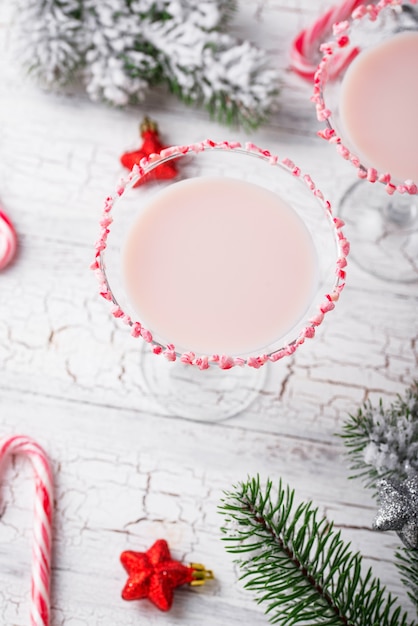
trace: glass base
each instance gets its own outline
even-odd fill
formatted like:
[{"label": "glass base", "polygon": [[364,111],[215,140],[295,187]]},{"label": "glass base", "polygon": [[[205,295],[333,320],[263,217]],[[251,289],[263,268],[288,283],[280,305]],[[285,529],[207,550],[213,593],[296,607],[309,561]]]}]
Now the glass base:
[{"label": "glass base", "polygon": [[372,184],[367,181],[358,181],[346,191],[340,203],[338,213],[347,225],[347,235],[351,241],[350,258],[365,271],[384,280],[406,283],[418,281],[418,196],[396,193],[391,196],[386,193],[384,185],[378,183]]},{"label": "glass base", "polygon": [[222,421],[237,415],[251,405],[263,387],[266,379],[268,363],[259,369],[247,367],[234,367],[228,370],[223,370],[215,366],[203,371],[194,366],[184,364],[179,361],[169,362],[162,356],[156,356],[150,349],[148,344],[144,344],[141,353],[141,371],[143,379],[149,391],[164,413],[192,420],[210,422]]}]

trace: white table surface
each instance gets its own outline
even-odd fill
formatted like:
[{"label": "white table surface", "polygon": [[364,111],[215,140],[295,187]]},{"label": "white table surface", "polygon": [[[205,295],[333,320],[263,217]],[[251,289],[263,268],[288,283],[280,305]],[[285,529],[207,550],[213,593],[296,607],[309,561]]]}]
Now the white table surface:
[{"label": "white table surface", "polygon": [[[263,625],[268,620],[237,579],[237,570],[219,538],[222,518],[216,510],[223,492],[249,475],[282,479],[297,491],[297,499],[311,499],[335,525],[406,608],[413,612],[392,560],[399,541],[394,533],[379,534],[370,530],[377,507],[360,481],[351,481],[342,442],[335,436],[348,414],[356,412],[365,399],[390,401],[416,378],[418,323],[417,308],[418,286],[382,282],[350,263],[347,286],[337,307],[317,333],[295,356],[271,369],[268,386],[242,414],[225,422],[203,423],[166,414],[138,382],[138,342],[110,316],[106,303],[98,296],[94,275],[89,270],[103,200],[121,176],[120,153],[138,146],[138,124],[146,112],[157,120],[166,143],[187,143],[206,138],[247,140],[294,159],[305,171],[309,171],[337,208],[340,196],[353,177],[353,169],[335,155],[334,150],[316,137],[317,123],[309,98],[311,89],[289,70],[288,51],[293,36],[331,3],[307,0],[241,0],[232,28],[266,48],[281,77],[280,109],[266,125],[251,135],[213,123],[203,110],[191,110],[160,90],[141,106],[119,111],[93,102],[74,89],[62,94],[49,93],[27,79],[9,49],[10,3],[0,3],[0,78],[0,198],[19,232],[20,252],[14,264],[0,275],[0,436],[21,433],[34,437],[47,451],[54,469],[55,497],[51,624],[57,626],[196,625]],[[0,498],[0,622],[6,626],[28,625],[33,488],[32,471],[27,460],[18,457],[3,470]],[[216,580],[201,590],[178,589],[173,609],[164,615],[146,601],[127,603],[119,597],[126,578],[118,557],[124,549],[145,550],[158,538],[167,538],[174,557],[184,562],[199,560],[215,571]]]}]

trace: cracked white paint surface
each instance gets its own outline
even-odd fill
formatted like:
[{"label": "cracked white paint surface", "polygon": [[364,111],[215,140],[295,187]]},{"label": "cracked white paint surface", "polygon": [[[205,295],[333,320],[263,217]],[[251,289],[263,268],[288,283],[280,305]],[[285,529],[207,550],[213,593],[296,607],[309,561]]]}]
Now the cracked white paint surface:
[{"label": "cracked white paint surface", "polygon": [[[392,562],[397,536],[370,532],[376,506],[358,481],[348,481],[348,468],[342,445],[335,435],[348,412],[355,412],[364,399],[392,399],[416,378],[418,350],[417,286],[386,284],[350,265],[346,292],[315,338],[290,359],[271,368],[266,386],[245,413],[223,423],[205,424],[171,416],[155,403],[138,377],[138,342],[108,315],[108,309],[98,296],[94,278],[89,271],[103,198],[112,190],[120,175],[119,154],[138,144],[137,126],[145,112],[154,115],[167,142],[186,144],[206,137],[247,140],[247,136],[209,122],[204,112],[190,110],[162,93],[153,94],[143,107],[121,111],[94,104],[74,91],[63,94],[46,93],[22,75],[9,50],[10,9],[5,1],[0,3],[0,73],[3,88],[0,99],[0,197],[20,234],[20,253],[14,265],[0,276],[0,435],[21,432],[32,436],[48,450],[56,480],[52,604],[52,626],[195,625],[262,625],[268,621],[236,578],[237,570],[220,541],[218,505],[223,491],[249,474],[280,477],[297,490],[298,499],[312,499],[360,551],[391,591],[399,595],[404,608],[411,608]],[[335,204],[352,177],[352,168],[337,159],[334,151],[315,137],[317,126],[309,100],[310,89],[288,70],[288,49],[293,36],[331,2],[312,3],[308,0],[241,0],[233,29],[269,50],[282,78],[281,108],[268,125],[251,135],[250,140],[292,159],[311,174]],[[0,495],[0,623],[5,626],[28,625],[31,524],[33,485],[30,468],[23,459],[17,459],[2,472]],[[170,614],[162,614],[147,603],[124,603],[119,596],[126,578],[118,559],[124,549],[144,550],[159,537],[167,538],[176,559],[202,561],[216,572],[216,581],[200,590],[181,588]]]}]

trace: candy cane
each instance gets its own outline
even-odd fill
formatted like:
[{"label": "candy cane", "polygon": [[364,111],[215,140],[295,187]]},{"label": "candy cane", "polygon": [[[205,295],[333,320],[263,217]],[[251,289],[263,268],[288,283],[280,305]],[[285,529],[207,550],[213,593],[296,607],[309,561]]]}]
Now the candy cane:
[{"label": "candy cane", "polygon": [[0,210],[0,270],[7,266],[13,258],[17,249],[17,240],[16,233],[10,220],[3,211]]},{"label": "candy cane", "polygon": [[[339,4],[332,7],[321,16],[310,26],[301,31],[293,41],[290,54],[292,69],[299,75],[307,80],[312,81],[318,64],[316,58],[318,54],[320,44],[332,33],[333,25],[343,21],[350,17],[353,10],[367,0],[344,0]],[[334,62],[332,68],[332,76],[336,76],[359,52],[358,48],[348,48],[342,50]]]},{"label": "candy cane", "polygon": [[51,559],[53,486],[52,475],[48,459],[42,448],[34,441],[28,437],[16,435],[0,440],[0,460],[4,459],[8,454],[23,454],[29,457],[35,473],[35,484],[36,488],[35,499],[33,533],[31,594],[30,621],[31,626],[48,626],[50,609],[50,577]]}]

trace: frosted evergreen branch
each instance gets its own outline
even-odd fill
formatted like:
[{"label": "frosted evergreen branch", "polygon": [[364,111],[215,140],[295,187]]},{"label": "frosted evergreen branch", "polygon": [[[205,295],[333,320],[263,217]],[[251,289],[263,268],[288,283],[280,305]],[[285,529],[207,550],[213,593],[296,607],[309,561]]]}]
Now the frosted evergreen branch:
[{"label": "frosted evergreen branch", "polygon": [[16,21],[18,28],[14,33],[13,39],[20,61],[30,72],[47,85],[62,84],[69,81],[76,73],[83,64],[83,60],[85,49],[84,35],[81,21],[83,0],[66,0],[62,2],[54,0],[16,0]]},{"label": "frosted evergreen branch", "polygon": [[276,73],[268,67],[265,54],[247,42],[238,43],[226,34],[211,34],[204,39],[200,36],[201,53],[198,59],[187,67],[179,62],[174,55],[167,55],[163,62],[165,76],[171,90],[187,103],[200,105],[207,109],[212,117],[221,123],[236,124],[251,128],[256,127],[266,120],[276,106],[278,90],[278,86]]},{"label": "frosted evergreen branch", "polygon": [[406,391],[403,397],[398,395],[396,400],[386,409],[381,398],[376,408],[369,401],[364,404],[355,415],[350,415],[344,424],[341,436],[347,449],[351,468],[354,472],[353,477],[359,477],[363,478],[367,486],[376,490],[376,483],[380,478],[390,477],[400,482],[412,474],[418,472],[418,385],[415,381]]},{"label": "frosted evergreen branch", "polygon": [[225,519],[225,523],[222,529],[227,551],[240,556],[238,562],[246,588],[255,592],[258,602],[263,604],[271,622],[283,626],[292,626],[297,624],[329,626],[412,626],[415,622],[409,622],[408,617],[369,569],[363,574],[361,554],[351,552],[350,544],[344,543],[339,532],[334,531],[332,523],[324,519],[318,519],[318,511],[310,503],[294,504],[294,492],[280,482],[274,490],[270,479],[263,490],[258,478],[252,478],[226,493],[219,508]]},{"label": "frosted evergreen branch", "polygon": [[[399,395],[386,409],[381,398],[376,408],[369,401],[354,415],[350,415],[343,427],[342,437],[347,448],[352,470],[355,472],[352,478],[359,477],[363,479],[366,485],[373,490],[373,494],[376,498],[376,482],[382,478],[389,478],[399,482],[418,472],[418,383],[414,382],[405,392],[403,396]],[[395,563],[409,597],[418,611],[418,552],[402,547],[395,555]]]},{"label": "frosted evergreen branch", "polygon": [[276,72],[269,68],[266,54],[248,42],[240,42],[224,32],[236,8],[236,0],[18,0],[17,23],[17,38],[21,43],[19,55],[23,63],[48,86],[59,85],[74,79],[82,80],[91,99],[104,100],[114,105],[120,106],[141,101],[153,85],[164,84],[185,103],[205,107],[213,117],[224,123],[237,123],[247,127],[257,127],[275,109],[278,89]]}]

